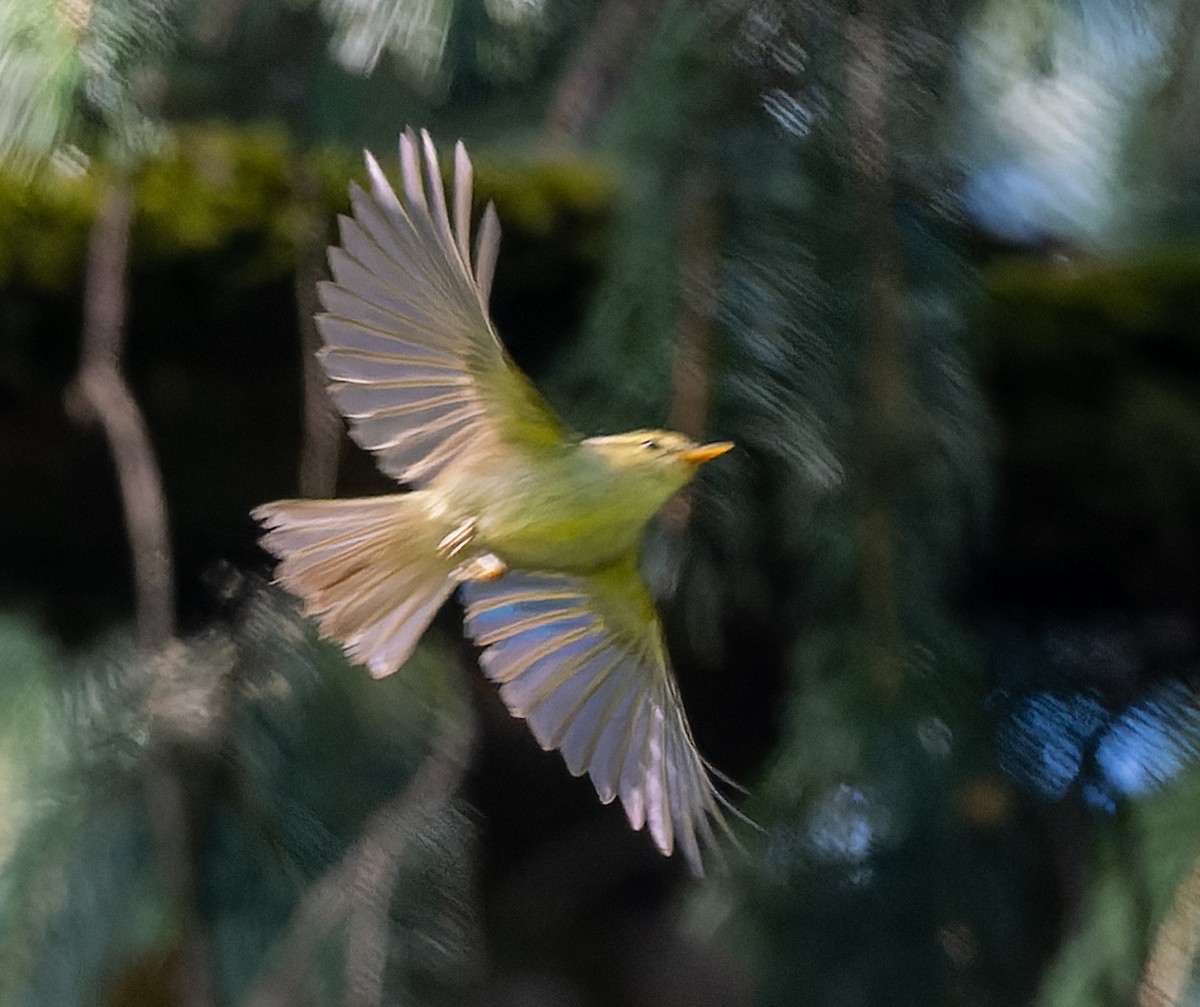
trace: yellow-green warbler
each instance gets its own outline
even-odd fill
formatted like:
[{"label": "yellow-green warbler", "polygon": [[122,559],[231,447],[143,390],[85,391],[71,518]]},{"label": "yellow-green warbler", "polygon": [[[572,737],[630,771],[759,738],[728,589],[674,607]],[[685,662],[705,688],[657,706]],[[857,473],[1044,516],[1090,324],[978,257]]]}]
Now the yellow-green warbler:
[{"label": "yellow-green warbler", "polygon": [[664,855],[679,847],[696,873],[702,871],[698,837],[712,842],[712,822],[725,824],[709,773],[694,743],[669,665],[659,619],[636,565],[644,527],[660,506],[692,479],[699,465],[730,449],[729,442],[699,446],[676,432],[644,431],[582,439],[567,430],[540,394],[509,359],[493,328],[487,305],[501,235],[495,209],[485,209],[472,253],[470,242],[473,168],[461,142],[455,148],[453,199],[448,207],[434,147],[427,133],[400,136],[401,193],[398,197],[369,153],[370,193],[351,185],[353,217],[340,219],[341,246],[328,251],[334,281],[320,285],[321,362],[330,379],[330,394],[359,444],[375,453],[381,469],[413,491],[364,499],[275,501],[253,511],[268,530],[262,544],[280,559],[276,579],[299,597],[324,632],[379,678],[403,665],[442,603],[461,586],[467,634],[483,649],[481,664],[513,714],[526,720],[543,749],[560,748],[572,774],[589,773],[603,802],[619,796],[635,830],[645,824]]}]

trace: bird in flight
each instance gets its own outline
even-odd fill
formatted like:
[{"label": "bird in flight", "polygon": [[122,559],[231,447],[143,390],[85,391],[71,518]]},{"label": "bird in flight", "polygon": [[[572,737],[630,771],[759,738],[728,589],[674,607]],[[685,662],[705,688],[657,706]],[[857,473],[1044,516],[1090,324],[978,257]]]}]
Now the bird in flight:
[{"label": "bird in flight", "polygon": [[402,667],[443,602],[457,589],[465,606],[465,631],[482,650],[481,665],[513,715],[525,719],[543,749],[559,749],[573,775],[589,774],[603,803],[619,797],[634,829],[645,827],[666,856],[679,847],[695,874],[702,874],[701,844],[714,841],[713,824],[728,829],[710,771],[696,748],[669,663],[660,621],[637,564],[645,523],[708,462],[733,446],[727,442],[699,445],[678,433],[648,430],[584,439],[570,432],[506,353],[489,316],[488,301],[500,240],[498,217],[489,203],[471,249],[472,164],[461,142],[455,147],[452,198],[447,202],[435,149],[428,133],[407,130],[399,139],[400,191],[395,192],[373,156],[366,154],[370,192],[351,184],[352,217],[340,217],[340,246],[328,250],[333,280],[318,287],[324,312],[315,318],[325,345],[318,356],[330,381],[329,392],[357,443],[374,453],[381,470],[408,488],[407,492],[349,500],[283,500],[258,507],[252,514],[267,529],[261,544],[279,559],[275,579],[300,598],[323,632],[378,678]]}]

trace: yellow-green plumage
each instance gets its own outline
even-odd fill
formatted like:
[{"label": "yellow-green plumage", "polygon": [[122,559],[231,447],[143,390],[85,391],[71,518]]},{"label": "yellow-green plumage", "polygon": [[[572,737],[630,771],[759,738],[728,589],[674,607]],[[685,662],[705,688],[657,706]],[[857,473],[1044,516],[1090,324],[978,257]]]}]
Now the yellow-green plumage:
[{"label": "yellow-green plumage", "polygon": [[702,870],[698,838],[712,839],[711,821],[724,824],[715,790],[694,744],[671,673],[658,619],[636,564],[645,522],[707,462],[730,445],[699,446],[679,434],[655,430],[581,440],[570,433],[505,353],[488,318],[487,303],[499,242],[499,224],[490,205],[470,246],[472,168],[461,142],[456,148],[453,199],[447,203],[432,142],[408,132],[400,139],[401,192],[395,193],[369,154],[370,192],[351,186],[352,217],[341,219],[341,247],[329,250],[333,281],[319,287],[325,313],[316,319],[325,343],[320,359],[330,379],[330,393],[359,444],[374,452],[383,470],[414,490],[360,501],[277,501],[254,511],[268,530],[262,544],[280,558],[276,579],[304,600],[306,611],[376,677],[392,673],[405,662],[440,605],[461,585],[468,634],[483,648],[482,665],[513,713],[526,719],[542,747],[560,749],[573,774],[589,773],[603,802],[619,796],[635,829],[646,825],[664,854],[680,846],[695,872]]}]

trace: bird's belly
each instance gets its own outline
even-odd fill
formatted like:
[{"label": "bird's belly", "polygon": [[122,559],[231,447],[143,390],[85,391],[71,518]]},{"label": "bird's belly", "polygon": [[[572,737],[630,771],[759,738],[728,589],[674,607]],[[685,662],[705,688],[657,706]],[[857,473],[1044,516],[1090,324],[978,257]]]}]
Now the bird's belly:
[{"label": "bird's belly", "polygon": [[584,507],[545,496],[532,500],[512,501],[516,506],[497,507],[480,516],[477,527],[476,545],[494,553],[512,567],[583,572],[607,566],[626,556],[638,546],[642,527],[597,507]]},{"label": "bird's belly", "polygon": [[575,449],[529,458],[514,456],[503,467],[491,459],[464,459],[464,463],[445,471],[434,488],[446,517],[458,524],[468,521],[473,525],[472,553],[492,552],[511,567],[582,573],[608,566],[637,552],[648,515],[644,502],[606,468]]}]

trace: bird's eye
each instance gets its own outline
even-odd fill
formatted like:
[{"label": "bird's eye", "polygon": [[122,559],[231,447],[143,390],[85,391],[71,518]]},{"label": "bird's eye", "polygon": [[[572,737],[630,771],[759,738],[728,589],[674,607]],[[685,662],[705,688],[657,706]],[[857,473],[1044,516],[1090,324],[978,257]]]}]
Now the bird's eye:
[{"label": "bird's eye", "polygon": [[661,445],[658,440],[651,438],[643,441],[640,446],[644,449],[651,451],[657,451],[661,449]]}]

